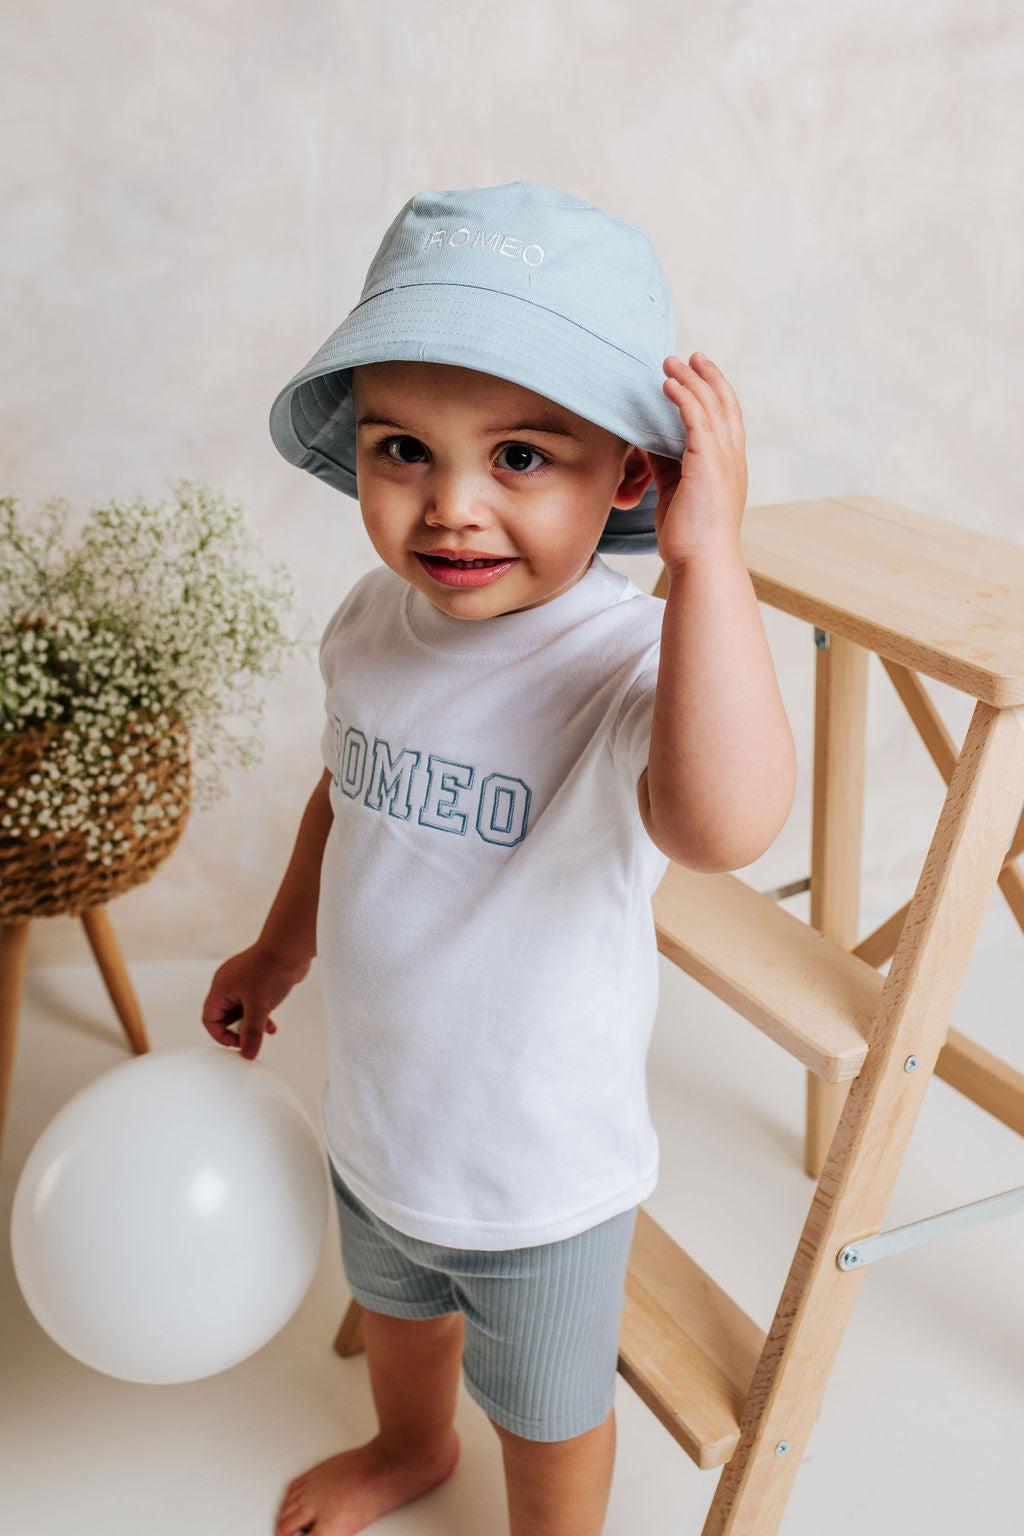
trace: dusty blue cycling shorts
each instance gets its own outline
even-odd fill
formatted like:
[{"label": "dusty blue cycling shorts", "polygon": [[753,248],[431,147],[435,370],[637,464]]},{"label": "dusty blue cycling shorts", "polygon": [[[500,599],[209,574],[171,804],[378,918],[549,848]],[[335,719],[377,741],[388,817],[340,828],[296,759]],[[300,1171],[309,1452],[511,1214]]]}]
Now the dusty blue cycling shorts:
[{"label": "dusty blue cycling shorts", "polygon": [[499,1251],[461,1250],[422,1241],[395,1230],[360,1203],[332,1168],[340,1221],[343,1264],[351,1293],[365,1308],[394,1317],[421,1319],[461,1312],[465,1318],[463,1369],[467,1390],[493,1421],[515,1434],[538,1442],[573,1438],[603,1423],[613,1406],[624,1281],[636,1218],[635,1208],[568,1239],[541,1246]]}]

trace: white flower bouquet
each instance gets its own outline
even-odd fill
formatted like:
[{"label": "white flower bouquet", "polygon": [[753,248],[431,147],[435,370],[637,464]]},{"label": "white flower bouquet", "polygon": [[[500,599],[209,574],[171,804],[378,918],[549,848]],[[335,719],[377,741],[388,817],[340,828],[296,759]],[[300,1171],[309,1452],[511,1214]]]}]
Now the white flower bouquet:
[{"label": "white flower bouquet", "polygon": [[289,654],[303,641],[291,632],[296,590],[285,568],[275,565],[264,580],[251,568],[255,547],[241,508],[210,487],[185,479],[173,482],[166,502],[116,501],[94,506],[73,539],[69,504],[53,498],[29,519],[12,497],[0,498],[0,916],[73,910],[104,900],[146,877],[179,837],[191,804],[211,805],[226,792],[226,769],[256,763],[262,754],[263,680],[280,672]]}]

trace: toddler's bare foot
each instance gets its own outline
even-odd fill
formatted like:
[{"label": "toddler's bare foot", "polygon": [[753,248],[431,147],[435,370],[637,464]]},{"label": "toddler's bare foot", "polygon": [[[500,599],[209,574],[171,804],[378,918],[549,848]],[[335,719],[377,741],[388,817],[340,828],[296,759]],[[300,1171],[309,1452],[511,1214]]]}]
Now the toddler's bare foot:
[{"label": "toddler's bare foot", "polygon": [[294,1480],[286,1492],[274,1536],[294,1536],[307,1531],[317,1536],[353,1536],[377,1519],[420,1496],[446,1479],[453,1471],[459,1456],[459,1440],[453,1429],[445,1441],[429,1451],[404,1456],[385,1450],[376,1439],[361,1447],[329,1458]]}]

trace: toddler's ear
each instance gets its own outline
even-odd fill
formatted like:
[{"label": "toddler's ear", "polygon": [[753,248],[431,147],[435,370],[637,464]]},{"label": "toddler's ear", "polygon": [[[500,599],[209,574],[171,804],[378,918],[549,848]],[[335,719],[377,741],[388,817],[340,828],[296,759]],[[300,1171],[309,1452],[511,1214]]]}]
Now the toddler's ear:
[{"label": "toddler's ear", "polygon": [[633,508],[638,504],[654,477],[647,452],[635,446],[630,446],[623,464],[622,479],[614,499],[614,506],[626,509]]}]

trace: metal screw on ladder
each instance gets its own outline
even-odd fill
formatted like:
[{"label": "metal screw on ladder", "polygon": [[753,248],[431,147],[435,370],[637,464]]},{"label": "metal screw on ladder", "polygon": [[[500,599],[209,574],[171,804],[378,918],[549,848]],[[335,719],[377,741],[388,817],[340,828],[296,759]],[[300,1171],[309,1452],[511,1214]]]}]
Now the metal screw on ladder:
[{"label": "metal screw on ladder", "polygon": [[913,1055],[907,1058],[904,1068],[906,1073],[913,1073],[919,1065],[919,1058]]},{"label": "metal screw on ladder", "polygon": [[782,1457],[788,1452],[790,1445],[788,1441],[783,1440],[775,1447],[775,1453],[777,1457]]},{"label": "metal screw on ladder", "polygon": [[814,640],[816,648],[820,651],[824,651],[830,649],[830,632],[816,627],[814,631]]}]

